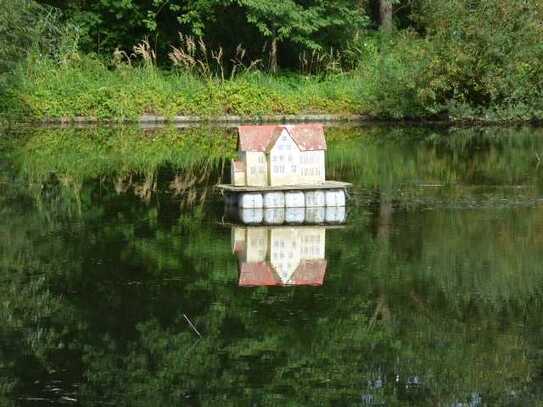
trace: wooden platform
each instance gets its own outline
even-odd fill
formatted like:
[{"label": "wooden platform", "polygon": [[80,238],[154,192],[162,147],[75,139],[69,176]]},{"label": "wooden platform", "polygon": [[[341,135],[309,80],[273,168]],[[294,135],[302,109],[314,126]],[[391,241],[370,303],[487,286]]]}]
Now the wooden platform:
[{"label": "wooden platform", "polygon": [[327,181],[321,184],[301,185],[263,186],[236,186],[229,184],[220,184],[215,186],[224,192],[235,193],[245,193],[256,192],[261,193],[277,191],[296,191],[319,190],[324,190],[345,189],[351,187],[353,184],[337,181]]}]

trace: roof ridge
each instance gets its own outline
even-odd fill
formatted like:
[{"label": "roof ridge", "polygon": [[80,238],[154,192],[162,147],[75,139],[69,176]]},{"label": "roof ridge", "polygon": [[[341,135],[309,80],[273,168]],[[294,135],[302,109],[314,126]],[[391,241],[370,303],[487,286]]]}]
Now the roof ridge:
[{"label": "roof ridge", "polygon": [[299,125],[281,124],[276,125],[250,126],[238,126],[238,147],[240,151],[244,151],[267,152],[274,145],[282,131],[286,130],[288,134],[298,147],[300,151],[313,151],[326,150],[327,146],[324,134],[324,129],[322,124],[303,124]]}]

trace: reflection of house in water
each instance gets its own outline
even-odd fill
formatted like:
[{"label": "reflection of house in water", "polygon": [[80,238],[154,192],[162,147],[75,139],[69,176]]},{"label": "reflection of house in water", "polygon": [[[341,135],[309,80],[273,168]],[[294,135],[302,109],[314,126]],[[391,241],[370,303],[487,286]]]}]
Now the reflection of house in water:
[{"label": "reflection of house in water", "polygon": [[239,286],[275,286],[298,285],[322,285],[326,271],[325,248],[325,226],[301,226],[297,227],[232,227],[232,242],[233,250],[238,257],[240,274],[239,281]]}]

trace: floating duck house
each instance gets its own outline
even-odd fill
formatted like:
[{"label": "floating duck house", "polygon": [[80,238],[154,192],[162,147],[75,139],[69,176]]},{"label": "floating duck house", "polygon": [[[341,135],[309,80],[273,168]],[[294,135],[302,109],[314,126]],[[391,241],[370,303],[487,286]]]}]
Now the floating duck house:
[{"label": "floating duck house", "polygon": [[238,158],[231,163],[231,184],[218,186],[225,194],[228,203],[237,205],[242,208],[324,207],[329,206],[345,206],[345,190],[351,184],[335,181],[327,181],[325,174],[325,155],[327,148],[323,126],[319,124],[306,124],[302,125],[239,126],[238,131]]}]

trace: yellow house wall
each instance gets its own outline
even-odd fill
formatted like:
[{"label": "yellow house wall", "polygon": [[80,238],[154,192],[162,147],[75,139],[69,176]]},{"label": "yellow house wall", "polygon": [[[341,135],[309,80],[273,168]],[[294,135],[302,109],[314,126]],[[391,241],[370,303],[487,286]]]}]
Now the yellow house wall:
[{"label": "yellow house wall", "polygon": [[268,232],[266,228],[247,228],[246,241],[246,256],[244,260],[249,263],[254,262],[261,262],[266,261],[267,254],[268,250]]},{"label": "yellow house wall", "polygon": [[295,228],[271,228],[270,233],[270,262],[281,279],[283,283],[287,282],[295,271],[300,262],[299,234]]},{"label": "yellow house wall", "polygon": [[317,184],[325,182],[325,151],[321,150],[319,151],[304,151],[300,153],[300,171],[299,175],[300,179],[300,183],[307,184]]},{"label": "yellow house wall", "polygon": [[264,152],[244,152],[241,156],[242,160],[244,160],[246,164],[246,186],[268,186],[268,173],[266,155]]},{"label": "yellow house wall", "polygon": [[325,258],[325,227],[308,227],[299,230],[300,250],[300,257],[304,260],[316,260]]},{"label": "yellow house wall", "polygon": [[237,244],[244,246],[246,242],[246,228],[237,227],[233,227],[231,230],[231,240],[232,250],[233,252]]},{"label": "yellow house wall", "polygon": [[246,175],[245,171],[235,171],[234,160],[232,160],[231,165],[231,183],[236,186],[245,186],[246,184]]}]

